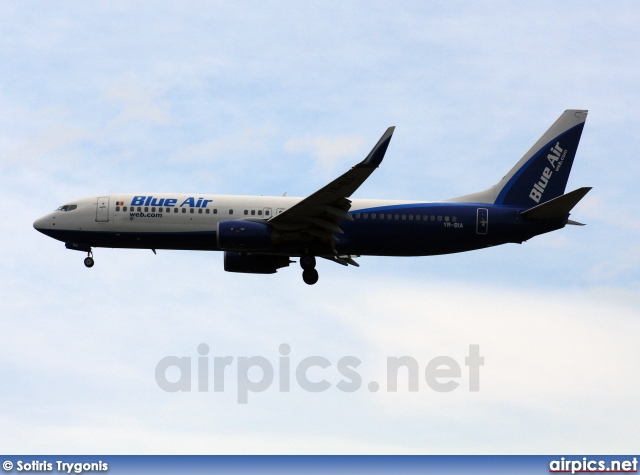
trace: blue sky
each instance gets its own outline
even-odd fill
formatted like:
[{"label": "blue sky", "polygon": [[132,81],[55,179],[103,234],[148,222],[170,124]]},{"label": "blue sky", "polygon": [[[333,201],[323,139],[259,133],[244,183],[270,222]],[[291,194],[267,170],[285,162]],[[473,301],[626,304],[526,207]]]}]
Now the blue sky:
[{"label": "blue sky", "polygon": [[[0,348],[0,447],[14,453],[615,453],[636,451],[640,439],[639,398],[640,270],[637,211],[640,75],[640,8],[636,3],[554,2],[408,2],[392,6],[387,2],[135,2],[4,2],[0,7],[0,195],[8,212],[2,225]],[[514,245],[449,256],[414,258],[361,257],[358,270],[320,262],[320,282],[311,288],[303,284],[296,266],[267,277],[224,273],[221,253],[98,249],[94,269],[84,269],[82,256],[33,230],[32,221],[71,199],[107,193],[155,191],[306,196],[362,159],[389,125],[398,127],[382,165],[358,191],[356,197],[436,201],[484,189],[498,181],[566,108],[584,108],[590,111],[568,188],[595,187],[574,210],[574,219],[588,223]],[[165,393],[154,382],[155,364],[167,355],[196,357],[199,343],[209,344],[211,356],[262,356],[277,364],[280,343],[290,344],[292,363],[319,354],[334,362],[346,354],[359,357],[364,382],[382,377],[387,356],[410,355],[424,368],[429,360],[443,354],[462,362],[470,344],[479,344],[485,360],[478,394],[461,388],[445,395],[430,390],[422,380],[419,392],[358,392],[280,393],[275,386],[238,406],[232,378],[225,393]],[[324,374],[335,384],[336,372]]]}]

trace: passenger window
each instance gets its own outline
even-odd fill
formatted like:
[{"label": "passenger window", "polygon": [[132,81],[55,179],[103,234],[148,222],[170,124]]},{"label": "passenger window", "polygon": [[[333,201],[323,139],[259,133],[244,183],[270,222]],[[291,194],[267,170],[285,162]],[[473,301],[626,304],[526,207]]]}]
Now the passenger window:
[{"label": "passenger window", "polygon": [[371,219],[376,219],[376,213],[372,213],[371,215]]},{"label": "passenger window", "polygon": [[453,223],[457,222],[457,217],[455,216],[452,217],[452,222],[455,222]]},{"label": "passenger window", "polygon": [[209,215],[210,211],[207,207],[206,212],[207,215],[208,213]]},{"label": "passenger window", "polygon": [[417,221],[421,220],[421,215],[416,215],[416,220],[419,220]]},{"label": "passenger window", "polygon": [[262,216],[262,210],[258,210],[258,216]]},{"label": "passenger window", "polygon": [[368,219],[368,213],[364,213],[364,215],[363,213],[364,219]]},{"label": "passenger window", "polygon": [[190,213],[193,214],[194,213],[194,209],[192,208],[190,208]]},{"label": "passenger window", "polygon": [[230,215],[234,214],[233,213],[233,209],[230,209],[229,212]]},{"label": "passenger window", "polygon": [[357,218],[355,219],[360,219],[361,215],[360,213],[356,213],[355,217]]},{"label": "passenger window", "polygon": [[115,209],[117,212],[120,211],[120,207],[118,206],[117,205]]},{"label": "passenger window", "polygon": [[183,214],[186,213],[186,208],[182,208],[182,212]]},{"label": "passenger window", "polygon": [[449,218],[450,220],[449,216],[445,216],[445,222],[449,222]]},{"label": "passenger window", "polygon": [[255,210],[251,210],[251,215],[254,216],[255,216]]},{"label": "passenger window", "polygon": [[442,221],[442,216],[438,216],[438,220],[439,222]]},{"label": "passenger window", "polygon": [[248,215],[248,210],[244,210],[244,215]]},{"label": "passenger window", "polygon": [[144,210],[146,212],[148,212],[149,208],[147,207],[145,207]]},{"label": "passenger window", "polygon": [[407,216],[403,214],[401,217],[402,220],[406,220]]},{"label": "passenger window", "polygon": [[198,211],[198,214],[202,214],[203,210],[202,212],[202,208],[201,207]]},{"label": "passenger window", "polygon": [[431,215],[430,218],[431,221],[435,221],[435,216],[433,215]]},{"label": "passenger window", "polygon": [[270,212],[269,210],[265,210],[265,216],[269,216]]},{"label": "passenger window", "polygon": [[219,210],[215,209],[213,210],[213,214],[217,214],[217,211]]},{"label": "passenger window", "polygon": [[178,213],[178,208],[174,208],[174,213]]},{"label": "passenger window", "polygon": [[138,207],[137,211],[140,212],[142,211],[142,208],[140,207]]},{"label": "passenger window", "polygon": [[409,215],[409,220],[413,220],[414,219],[414,215],[410,214],[412,215]]},{"label": "passenger window", "polygon": [[156,208],[154,207],[152,207],[152,212],[155,212],[156,210]]},{"label": "passenger window", "polygon": [[394,220],[399,220],[399,214],[395,214],[394,216]]},{"label": "passenger window", "polygon": [[127,209],[127,206],[124,206],[123,208],[123,212],[124,210],[126,213]]},{"label": "passenger window", "polygon": [[382,212],[380,215],[380,218],[381,220],[385,218],[385,216]]}]

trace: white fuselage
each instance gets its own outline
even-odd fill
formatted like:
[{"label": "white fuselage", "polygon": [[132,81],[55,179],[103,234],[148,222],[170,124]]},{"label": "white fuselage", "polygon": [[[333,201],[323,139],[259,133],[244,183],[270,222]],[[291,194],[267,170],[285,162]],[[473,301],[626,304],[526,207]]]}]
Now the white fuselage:
[{"label": "white fuselage", "polygon": [[[40,230],[139,233],[186,233],[215,231],[218,222],[237,219],[266,220],[281,213],[304,198],[296,197],[187,194],[161,193],[142,193],[140,194],[117,194],[89,197],[69,202],[68,206],[77,205],[76,209],[69,211],[56,210],[37,220],[33,226]],[[414,203],[394,200],[353,199],[350,213],[365,208],[390,206]]]}]

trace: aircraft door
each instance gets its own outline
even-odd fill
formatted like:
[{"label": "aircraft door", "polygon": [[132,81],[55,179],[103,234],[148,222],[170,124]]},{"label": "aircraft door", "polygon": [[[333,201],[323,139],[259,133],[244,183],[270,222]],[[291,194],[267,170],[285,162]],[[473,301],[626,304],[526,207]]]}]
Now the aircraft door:
[{"label": "aircraft door", "polygon": [[488,232],[488,208],[478,208],[477,211],[477,229],[476,227],[477,234],[486,235]]},{"label": "aircraft door", "polygon": [[110,197],[106,197],[100,197],[97,199],[96,218],[96,222],[109,222],[109,209]]}]

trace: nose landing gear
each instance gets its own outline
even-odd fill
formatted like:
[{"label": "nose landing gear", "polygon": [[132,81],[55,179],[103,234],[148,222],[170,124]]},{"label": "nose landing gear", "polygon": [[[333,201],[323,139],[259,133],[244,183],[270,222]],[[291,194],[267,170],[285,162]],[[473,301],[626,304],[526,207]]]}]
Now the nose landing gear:
[{"label": "nose landing gear", "polygon": [[315,256],[308,254],[306,254],[300,257],[300,264],[303,270],[302,278],[305,283],[309,285],[314,285],[318,281],[319,277],[317,270],[315,269],[316,261]]},{"label": "nose landing gear", "polygon": [[92,251],[88,251],[88,258],[87,256],[84,260],[84,265],[88,268],[89,268],[93,267],[95,263],[93,258],[93,254]]},{"label": "nose landing gear", "polygon": [[87,256],[84,260],[84,265],[88,268],[94,267],[94,262],[92,250],[91,246],[87,244],[70,242],[66,242],[64,246],[68,249],[83,252],[87,252]]}]

